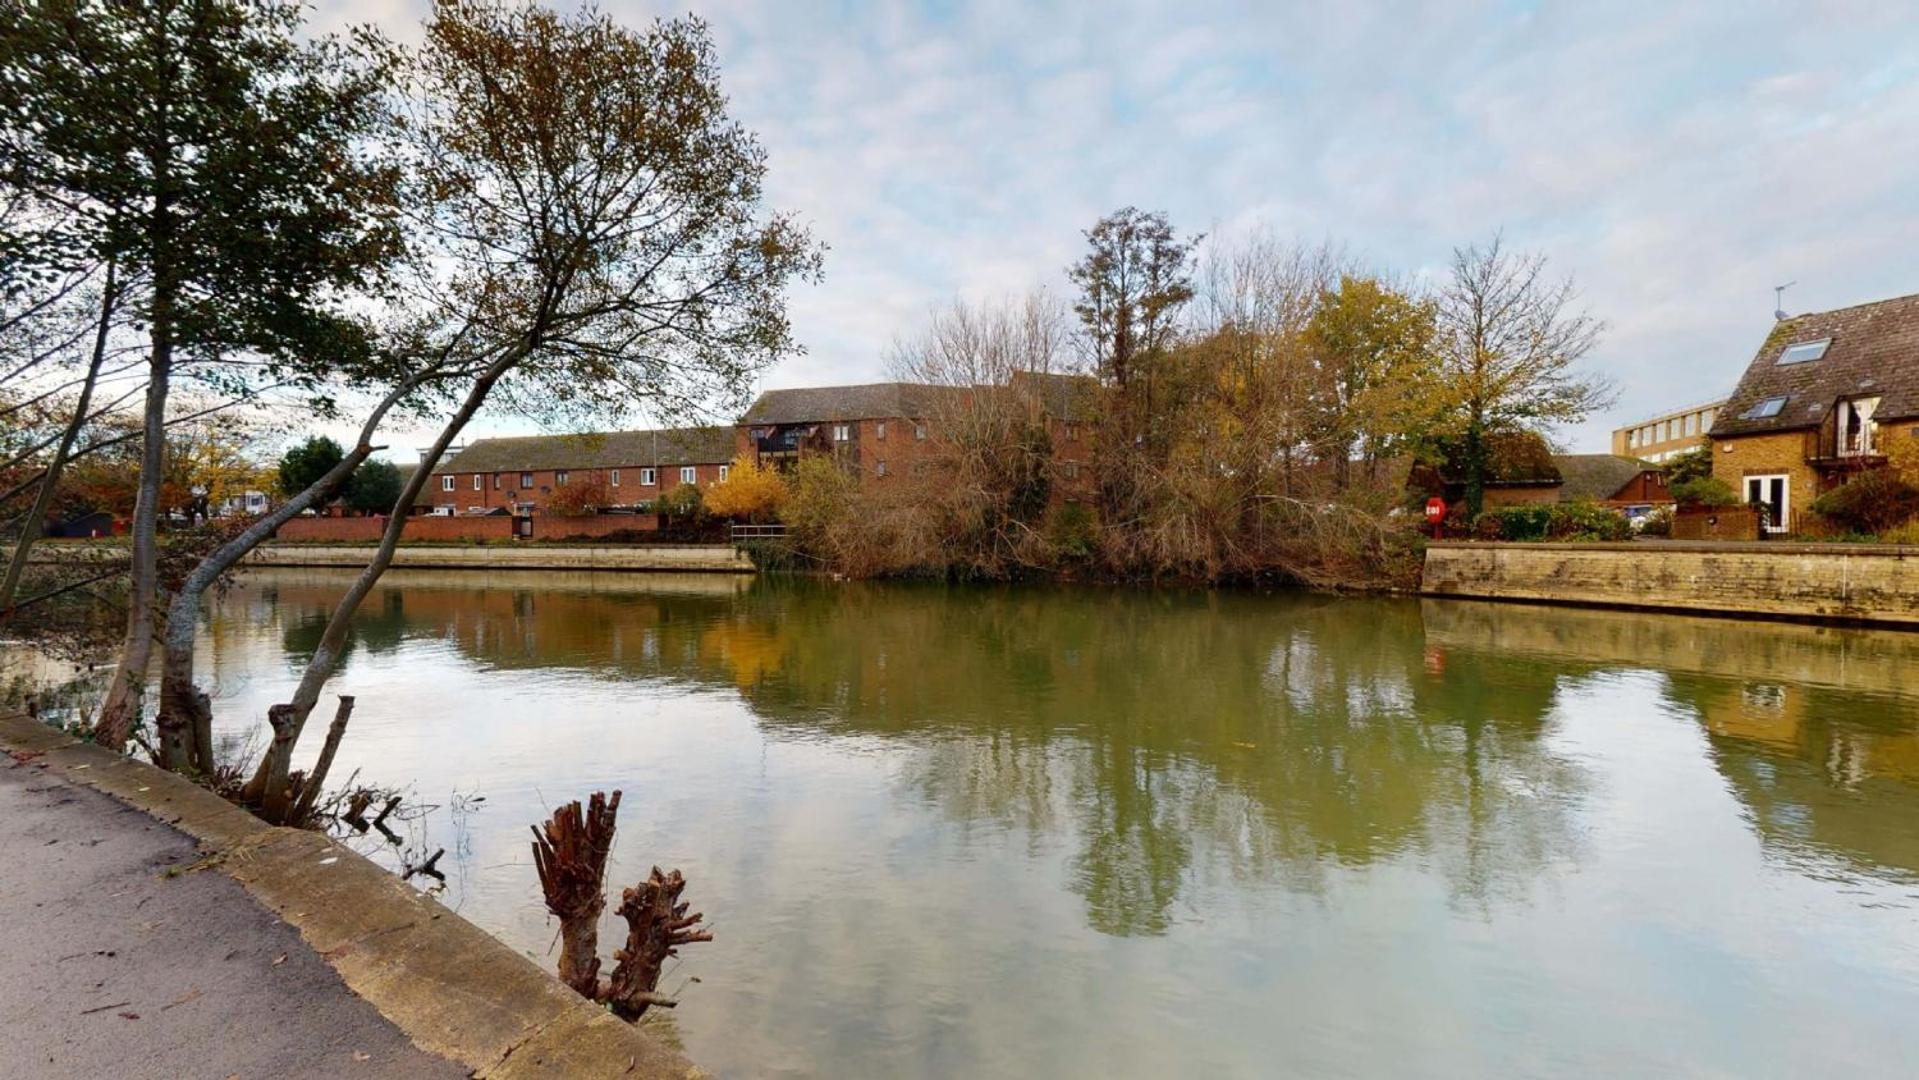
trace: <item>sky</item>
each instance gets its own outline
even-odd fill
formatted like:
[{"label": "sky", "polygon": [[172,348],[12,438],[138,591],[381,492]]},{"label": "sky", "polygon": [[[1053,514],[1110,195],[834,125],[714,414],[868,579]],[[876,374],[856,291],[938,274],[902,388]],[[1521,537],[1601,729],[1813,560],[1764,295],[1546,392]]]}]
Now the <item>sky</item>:
[{"label": "sky", "polygon": [[[1099,216],[1127,204],[1166,212],[1181,232],[1231,236],[1259,228],[1306,243],[1333,242],[1375,269],[1435,281],[1455,248],[1503,233],[1508,245],[1544,254],[1608,328],[1586,364],[1616,382],[1617,404],[1555,437],[1570,450],[1604,450],[1611,427],[1728,393],[1769,328],[1779,283],[1788,312],[1816,311],[1919,291],[1919,3],[1909,0],[1544,3],[1396,0],[1307,3],[820,3],[741,0],[673,6],[605,0],[603,10],[632,24],[690,11],[710,23],[733,111],[769,151],[768,204],[798,214],[829,247],[823,282],[794,290],[789,310],[803,353],[772,368],[762,388],[884,380],[888,345],[950,299],[991,300],[1041,287],[1070,296],[1064,273]],[[320,29],[371,21],[402,41],[418,40],[419,0],[316,0]],[[511,416],[482,414],[468,437],[538,430]]]}]

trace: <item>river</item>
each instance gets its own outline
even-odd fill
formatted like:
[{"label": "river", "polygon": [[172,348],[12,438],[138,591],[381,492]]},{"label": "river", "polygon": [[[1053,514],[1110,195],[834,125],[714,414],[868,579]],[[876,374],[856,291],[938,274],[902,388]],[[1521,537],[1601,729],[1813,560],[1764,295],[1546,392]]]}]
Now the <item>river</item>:
[{"label": "river", "polygon": [[[655,864],[682,869],[718,940],[689,947],[663,985],[683,1002],[655,1026],[709,1070],[743,1076],[1797,1075],[1906,1073],[1919,1050],[1919,679],[1919,635],[1477,603],[1228,593],[846,584],[766,578],[392,572],[365,605],[337,689],[360,701],[335,776],[406,785],[431,811],[404,825],[409,850],[447,846],[445,902],[549,968],[553,934],[530,862],[528,828],[554,804],[606,787],[626,793],[610,879],[630,884]],[[285,695],[347,577],[331,571],[254,571],[223,596],[200,643],[225,733],[241,730]]]}]

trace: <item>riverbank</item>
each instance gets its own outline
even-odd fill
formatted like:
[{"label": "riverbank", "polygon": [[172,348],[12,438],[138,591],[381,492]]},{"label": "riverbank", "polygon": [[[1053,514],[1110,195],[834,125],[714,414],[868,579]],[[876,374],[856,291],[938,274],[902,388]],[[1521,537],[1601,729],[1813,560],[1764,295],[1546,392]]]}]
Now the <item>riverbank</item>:
[{"label": "riverbank", "polygon": [[1420,592],[1426,596],[1729,615],[1785,620],[1866,624],[1919,629],[1919,548],[1879,545],[1646,541],[1623,543],[1508,543],[1441,541],[1427,546]]},{"label": "riverbank", "polygon": [[[693,572],[752,573],[756,568],[749,556],[728,544],[626,545],[530,543],[491,545],[401,545],[394,550],[393,569],[502,570],[556,570],[634,572]],[[377,550],[373,545],[342,544],[314,545],[271,543],[258,548],[242,564],[251,567],[358,568],[368,565]]]},{"label": "riverbank", "polygon": [[0,895],[9,941],[0,942],[0,1009],[19,1059],[45,1063],[50,1075],[120,1075],[617,1076],[684,1077],[702,1075],[683,1057],[582,999],[503,943],[323,834],[272,827],[184,779],[71,738],[23,716],[0,716],[0,749],[8,754],[0,792],[0,849],[10,868]]}]

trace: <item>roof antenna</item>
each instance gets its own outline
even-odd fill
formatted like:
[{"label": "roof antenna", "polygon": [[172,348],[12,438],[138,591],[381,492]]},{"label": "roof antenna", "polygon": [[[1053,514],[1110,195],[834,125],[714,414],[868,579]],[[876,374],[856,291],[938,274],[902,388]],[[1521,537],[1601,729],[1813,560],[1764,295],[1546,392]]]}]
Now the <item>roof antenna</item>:
[{"label": "roof antenna", "polygon": [[1776,321],[1785,321],[1789,316],[1783,308],[1783,294],[1785,290],[1797,284],[1796,280],[1784,284],[1775,286],[1775,309],[1774,316]]}]

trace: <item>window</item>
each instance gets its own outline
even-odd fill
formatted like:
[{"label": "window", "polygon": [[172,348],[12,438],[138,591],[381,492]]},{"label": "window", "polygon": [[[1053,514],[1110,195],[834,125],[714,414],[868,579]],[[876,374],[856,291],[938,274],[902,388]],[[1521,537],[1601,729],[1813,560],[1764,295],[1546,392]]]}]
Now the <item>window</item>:
[{"label": "window", "polygon": [[1716,413],[1716,409],[1708,409],[1703,411],[1701,415],[1700,428],[1702,433],[1709,431],[1713,423]]},{"label": "window", "polygon": [[1683,436],[1690,436],[1695,435],[1695,427],[1697,420],[1697,414],[1688,414],[1683,419]]},{"label": "window", "polygon": [[730,470],[730,465],[723,464],[718,467],[718,478],[721,482],[727,480]]},{"label": "window", "polygon": [[696,468],[693,466],[682,466],[679,475],[681,484],[692,484],[696,483]]},{"label": "window", "polygon": [[884,421],[878,421],[875,426],[875,437],[876,441],[885,441],[886,425]]},{"label": "window", "polygon": [[1079,464],[1076,462],[1067,462],[1065,465],[1065,474],[1067,479],[1072,480],[1077,480],[1079,476]]},{"label": "window", "polygon": [[472,478],[472,488],[476,491],[484,491],[484,480],[481,474],[474,474]]},{"label": "window", "polygon": [[609,471],[609,487],[620,487],[620,470],[614,469]]},{"label": "window", "polygon": [[640,484],[643,486],[652,486],[656,484],[656,469],[648,467],[640,469]]},{"label": "window", "polygon": [[442,476],[442,488],[443,492],[451,492],[455,490],[455,479],[452,475]]},{"label": "window", "polygon": [[1633,448],[1637,446],[1638,442],[1638,432],[1636,428],[1627,432],[1627,444],[1628,448]]},{"label": "window", "polygon": [[915,428],[914,432],[916,440],[924,440],[926,437],[926,428],[924,424],[915,424]]},{"label": "window", "polygon": [[1672,421],[1668,420],[1660,422],[1658,438],[1662,442],[1670,441],[1674,436],[1673,425]]},{"label": "window", "polygon": [[503,478],[501,474],[493,474],[493,488],[496,490],[500,490],[502,486]]},{"label": "window", "polygon": [[883,459],[876,462],[875,474],[882,477],[887,475],[887,464]]},{"label": "window", "polygon": [[1873,417],[1880,399],[1874,397],[1840,401],[1836,425],[1837,453],[1840,457],[1876,454],[1876,423]]},{"label": "window", "polygon": [[1077,425],[1069,423],[1065,427],[1065,439],[1070,442],[1077,441]]},{"label": "window", "polygon": [[842,424],[836,424],[833,428],[833,437],[836,442],[843,442],[850,441],[850,425]]},{"label": "window", "polygon": [[1777,362],[1780,365],[1796,364],[1818,360],[1824,356],[1831,341],[1830,337],[1822,340],[1799,343],[1788,346],[1781,354]]},{"label": "window", "polygon": [[555,475],[555,483],[558,487],[567,485],[569,478],[569,473],[566,471],[557,471]]},{"label": "window", "polygon": [[1756,403],[1747,410],[1743,417],[1745,419],[1758,419],[1771,418],[1780,414],[1787,400],[1784,396],[1768,398]]},{"label": "window", "polygon": [[532,472],[521,472],[519,484],[521,489],[531,489],[534,485],[534,478]]}]

